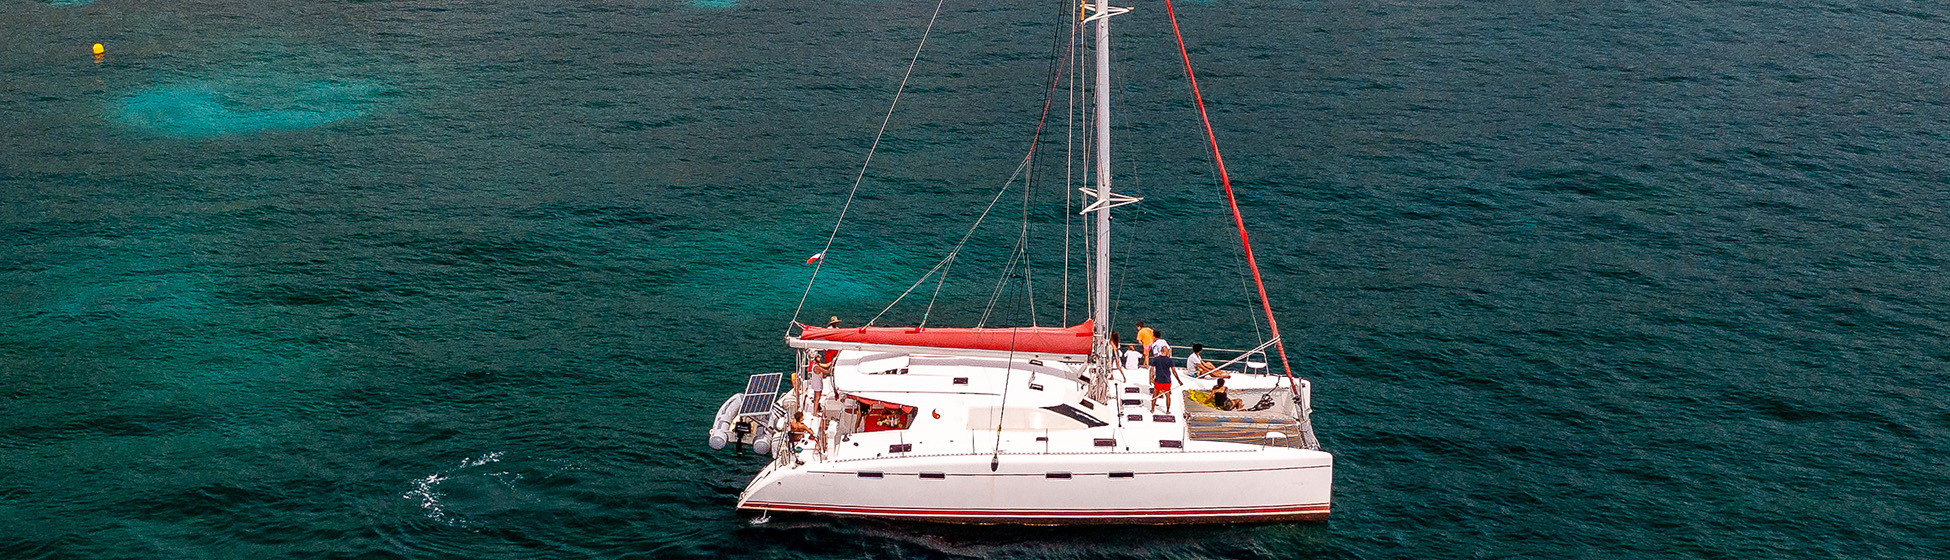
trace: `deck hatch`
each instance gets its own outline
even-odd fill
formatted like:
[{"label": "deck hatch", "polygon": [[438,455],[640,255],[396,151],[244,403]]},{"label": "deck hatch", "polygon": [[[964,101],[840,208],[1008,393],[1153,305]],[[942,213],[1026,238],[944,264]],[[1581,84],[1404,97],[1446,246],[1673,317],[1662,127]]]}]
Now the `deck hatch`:
[{"label": "deck hatch", "polygon": [[902,444],[891,444],[889,447],[889,453],[899,453],[912,452],[913,443],[904,443]]},{"label": "deck hatch", "polygon": [[1153,415],[1152,421],[1166,423],[1175,423],[1176,419],[1173,415]]},{"label": "deck hatch", "polygon": [[1121,401],[1123,405],[1129,406],[1133,406],[1143,404],[1142,399],[1122,399]]},{"label": "deck hatch", "polygon": [[1181,449],[1183,448],[1183,444],[1182,440],[1159,440],[1159,447],[1164,448]]},{"label": "deck hatch", "polygon": [[1095,447],[1114,447],[1117,441],[1113,438],[1097,438],[1092,441]]},{"label": "deck hatch", "polygon": [[1133,394],[1140,393],[1141,389],[1135,386],[1124,387],[1123,393]]},{"label": "deck hatch", "polygon": [[1063,415],[1093,428],[1108,425],[1108,423],[1098,419],[1085,412],[1067,404],[1061,404],[1041,408]]}]

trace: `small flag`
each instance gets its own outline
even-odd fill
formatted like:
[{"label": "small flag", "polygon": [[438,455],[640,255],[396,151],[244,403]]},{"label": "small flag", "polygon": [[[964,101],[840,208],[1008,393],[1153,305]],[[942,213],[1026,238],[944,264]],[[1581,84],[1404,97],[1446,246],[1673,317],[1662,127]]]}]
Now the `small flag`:
[{"label": "small flag", "polygon": [[823,259],[825,255],[825,250],[815,254],[808,258],[805,262],[809,264],[817,262]]}]

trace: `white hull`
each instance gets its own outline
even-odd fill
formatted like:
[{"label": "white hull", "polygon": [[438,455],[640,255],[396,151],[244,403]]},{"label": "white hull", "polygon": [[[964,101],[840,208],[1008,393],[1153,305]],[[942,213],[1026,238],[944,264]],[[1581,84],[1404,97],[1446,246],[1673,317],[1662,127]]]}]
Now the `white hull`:
[{"label": "white hull", "polygon": [[[795,512],[963,523],[1032,524],[1044,525],[1105,523],[1140,524],[1306,521],[1326,519],[1330,510],[1332,456],[1315,451],[1268,447],[1262,451],[1151,453],[1143,454],[1103,453],[1101,457],[1066,455],[1001,456],[998,471],[989,472],[989,456],[914,457],[791,467],[775,465],[754,480],[737,507],[766,512]],[[941,478],[921,478],[923,473],[941,473]],[[1051,473],[1067,474],[1070,478],[1051,478]],[[861,473],[878,473],[879,477],[863,477]]]},{"label": "white hull", "polygon": [[[773,459],[739,497],[738,508],[762,513],[785,512],[981,524],[1154,524],[1325,520],[1330,510],[1333,455],[1312,448],[1312,431],[1290,405],[1266,412],[1282,425],[1213,421],[1214,409],[1189,404],[1183,391],[1208,387],[1211,380],[1187,379],[1168,397],[1172,411],[1148,400],[1149,384],[1106,381],[1109,399],[1088,400],[1083,365],[990,357],[851,351],[840,354],[832,384],[815,393],[807,386],[778,398],[779,421],[804,411],[813,430],[831,439],[790,445],[774,435]],[[869,431],[859,416],[846,410],[862,400],[911,405],[910,423],[896,429]],[[1232,385],[1243,391],[1278,391],[1281,378],[1239,375]],[[1139,372],[1126,371],[1113,378],[1139,378]]]}]

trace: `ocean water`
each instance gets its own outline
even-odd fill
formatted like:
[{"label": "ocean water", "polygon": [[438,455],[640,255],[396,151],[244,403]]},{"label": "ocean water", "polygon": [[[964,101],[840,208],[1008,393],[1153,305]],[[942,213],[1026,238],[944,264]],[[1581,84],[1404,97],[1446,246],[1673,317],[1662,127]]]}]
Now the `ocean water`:
[{"label": "ocean water", "polygon": [[[1319,524],[1087,529],[938,526],[783,516],[758,525],[731,507],[759,460],[703,445],[710,413],[749,374],[788,366],[780,338],[862,160],[934,3],[893,0],[566,2],[163,2],[107,0],[0,3],[0,471],[0,558],[962,558],[1941,558],[1950,547],[1950,226],[1949,8],[1941,2],[1349,2],[1214,0],[1177,5],[1297,371],[1314,380],[1319,438],[1338,460],[1333,519]],[[1059,2],[948,2],[803,315],[869,319],[950,251],[1027,151],[1066,24]],[[1140,2],[1117,22],[1117,189],[1146,198],[1117,217],[1117,325],[1148,320],[1177,342],[1239,347],[1260,337],[1161,2]],[[1066,100],[1058,94],[1024,204],[1018,182],[974,236],[929,312],[930,286],[887,311],[882,323],[978,321],[1026,222],[1030,273],[1005,284],[991,324],[1081,320],[1081,277],[1063,285]]]}]

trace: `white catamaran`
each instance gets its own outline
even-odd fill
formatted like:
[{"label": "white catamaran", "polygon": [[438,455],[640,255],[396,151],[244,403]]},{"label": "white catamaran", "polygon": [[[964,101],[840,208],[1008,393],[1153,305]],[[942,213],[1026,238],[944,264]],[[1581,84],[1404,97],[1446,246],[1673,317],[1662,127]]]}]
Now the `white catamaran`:
[{"label": "white catamaran", "polygon": [[[1320,449],[1310,422],[1310,384],[1291,374],[1263,285],[1257,294],[1273,337],[1216,368],[1240,406],[1211,406],[1212,374],[1178,369],[1163,406],[1153,406],[1150,368],[1126,369],[1110,336],[1110,210],[1138,199],[1111,193],[1109,31],[1111,18],[1130,10],[1098,3],[1080,6],[1079,26],[1095,26],[1094,116],[1095,184],[1082,190],[1094,199],[1082,212],[1094,216],[1095,253],[1091,268],[1091,320],[1069,328],[815,327],[794,322],[785,342],[796,352],[795,371],[750,376],[746,389],[723,402],[709,435],[712,448],[739,443],[772,458],[738,497],[738,509],[967,523],[1030,524],[1120,523],[1125,524],[1262,522],[1326,519],[1330,510],[1333,457]],[[1257,267],[1235,201],[1231,207],[1252,277],[1259,282]],[[1278,355],[1282,372],[1269,371],[1268,349]],[[1217,162],[1229,201],[1232,191],[1221,160]]]}]

